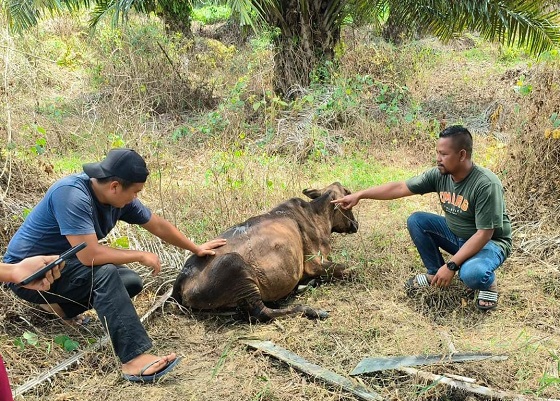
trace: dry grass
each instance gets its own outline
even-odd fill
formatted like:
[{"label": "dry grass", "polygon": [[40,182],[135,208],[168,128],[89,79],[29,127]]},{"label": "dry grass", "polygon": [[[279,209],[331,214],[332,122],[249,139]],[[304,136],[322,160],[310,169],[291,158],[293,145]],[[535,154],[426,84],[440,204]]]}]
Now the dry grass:
[{"label": "dry grass", "polygon": [[[404,280],[423,269],[405,229],[406,218],[413,210],[439,210],[435,198],[428,196],[388,202],[362,202],[355,211],[362,228],[353,236],[333,236],[334,258],[346,261],[356,269],[353,279],[326,284],[288,299],[330,311],[330,317],[322,322],[287,316],[272,324],[250,325],[231,316],[186,313],[171,303],[157,310],[145,326],[154,341],[154,352],[175,351],[186,358],[173,373],[154,386],[140,386],[121,381],[118,363],[109,346],[88,353],[79,363],[17,399],[22,400],[187,400],[350,400],[355,398],[242,345],[238,340],[249,337],[269,340],[344,376],[365,356],[409,355],[448,352],[447,335],[459,352],[489,352],[508,355],[508,361],[447,364],[424,368],[434,373],[451,373],[475,378],[478,384],[522,394],[539,394],[543,397],[560,398],[558,380],[560,273],[557,194],[558,146],[542,138],[552,112],[558,112],[558,66],[508,68],[492,61],[463,58],[461,51],[474,45],[470,40],[445,46],[429,41],[413,44],[407,52],[384,45],[372,46],[365,37],[349,43],[341,71],[348,76],[368,74],[384,82],[408,86],[409,96],[423,107],[416,122],[389,125],[368,94],[356,109],[323,115],[320,120],[306,124],[315,111],[311,108],[278,123],[245,109],[222,110],[228,127],[211,139],[188,136],[176,142],[166,140],[177,127],[193,128],[176,109],[194,87],[184,86],[158,46],[148,51],[158,56],[148,60],[129,43],[121,48],[122,60],[133,60],[122,70],[108,63],[107,91],[90,95],[77,71],[61,76],[54,64],[19,53],[11,54],[19,73],[10,70],[13,132],[17,132],[16,143],[24,148],[34,143],[36,133],[28,131],[31,118],[47,129],[49,144],[44,160],[54,159],[56,145],[98,156],[110,145],[109,133],[119,134],[127,145],[143,149],[152,171],[143,200],[199,242],[209,239],[226,228],[301,192],[304,187],[329,184],[300,162],[314,149],[318,127],[330,154],[351,155],[356,149],[375,162],[417,173],[428,164],[434,146],[429,136],[445,123],[465,122],[477,135],[475,158],[476,162],[493,167],[503,176],[515,226],[514,253],[499,270],[500,309],[486,314],[476,310],[458,282],[445,291],[427,291],[412,299],[404,296]],[[96,320],[86,327],[71,327],[16,299],[9,291],[0,290],[0,352],[6,361],[15,388],[70,356],[52,341],[60,333],[74,338],[84,350],[91,339],[98,341],[104,334]],[[191,52],[172,61],[196,78],[208,71],[220,95],[227,95],[238,76],[248,75],[246,99],[270,89],[270,62],[264,57],[249,60],[255,70],[248,73],[224,54],[210,52],[211,41],[195,44],[219,59],[195,59]],[[134,302],[142,315],[173,281],[186,256],[133,228],[122,226],[113,234],[131,237],[133,247],[159,253],[164,261],[165,273],[153,278],[142,266],[135,266],[145,279],[147,288]],[[389,400],[465,400],[468,395],[393,371],[359,379]],[[32,205],[54,177],[23,168],[12,171],[10,195],[2,199],[3,248],[19,223],[11,218]],[[235,155],[265,149],[252,146],[264,137],[264,126],[276,128],[266,150],[293,156],[293,164],[278,156],[256,160]],[[27,329],[39,335],[39,346],[20,349],[12,343]],[[511,90],[521,73],[532,81],[533,95],[522,97]],[[40,37],[27,44],[29,54],[40,54]],[[240,140],[246,120],[260,128]],[[214,61],[223,62],[230,74],[210,69]],[[495,143],[504,144],[510,157],[503,158]],[[194,79],[203,91],[207,81]],[[58,35],[64,24],[50,27]],[[63,112],[63,121],[57,121],[54,112]],[[57,104],[57,90],[66,95]],[[136,94],[141,83],[149,90]],[[546,377],[555,379],[544,389]],[[199,100],[212,99],[209,91]],[[172,96],[176,87],[182,96]]]},{"label": "dry grass", "polygon": [[[508,361],[444,364],[423,369],[437,373],[450,373],[475,378],[478,384],[519,393],[535,392],[540,386],[539,380],[547,374],[556,374],[560,335],[556,326],[559,316],[560,277],[551,270],[544,272],[540,261],[518,251],[498,271],[501,292],[500,309],[489,313],[480,313],[464,295],[465,289],[457,283],[445,291],[427,291],[414,298],[405,297],[402,284],[411,275],[423,269],[406,233],[405,219],[415,209],[438,210],[436,201],[428,196],[388,202],[362,202],[355,211],[361,226],[357,235],[333,237],[334,258],[347,260],[356,270],[351,280],[328,283],[293,297],[286,302],[307,304],[330,311],[330,317],[323,321],[313,321],[298,317],[281,318],[274,324],[251,325],[232,316],[186,313],[171,303],[155,312],[146,326],[154,342],[156,352],[175,351],[186,359],[158,385],[140,387],[120,380],[118,364],[109,346],[87,354],[79,364],[18,398],[28,400],[79,400],[106,399],[127,401],[132,399],[251,400],[354,400],[350,394],[309,377],[257,351],[248,349],[238,341],[248,337],[272,341],[313,362],[342,375],[347,375],[362,358],[369,356],[440,354],[449,352],[445,339],[448,334],[459,352],[488,352],[509,356]],[[1,352],[7,363],[14,386],[20,385],[69,356],[54,344],[49,354],[43,346],[58,334],[67,334],[85,347],[89,339],[103,336],[96,320],[86,328],[70,327],[17,300],[8,292],[0,292],[0,301],[3,305]],[[359,379],[389,400],[465,400],[464,394],[392,371]],[[114,236],[128,235],[134,239],[134,247],[155,251],[162,256],[167,270],[155,279],[143,268],[137,267],[146,280],[147,290],[134,301],[142,315],[172,282],[186,255],[155,242],[143,233],[125,226],[118,229]],[[19,350],[11,343],[24,329],[38,333],[41,346]],[[245,205],[236,218],[258,212],[265,205]],[[184,199],[173,193],[177,203],[167,205],[172,209],[190,197],[191,205],[203,201],[187,193]],[[265,203],[275,204],[275,199],[298,194],[280,190],[266,199]],[[560,397],[559,388],[551,385],[540,396]],[[188,217],[189,222],[202,217],[203,214]],[[225,220],[235,220],[235,216],[225,213]],[[217,199],[205,200],[217,204]]]}]

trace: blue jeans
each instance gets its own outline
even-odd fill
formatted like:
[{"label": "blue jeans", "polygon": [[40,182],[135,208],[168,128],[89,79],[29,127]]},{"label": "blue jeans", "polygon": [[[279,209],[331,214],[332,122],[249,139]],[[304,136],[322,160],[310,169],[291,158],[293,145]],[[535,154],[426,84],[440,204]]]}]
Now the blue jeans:
[{"label": "blue jeans", "polygon": [[89,267],[81,264],[77,258],[67,261],[59,279],[54,282],[48,292],[42,292],[18,287],[14,285],[9,285],[15,294],[19,297],[30,302],[39,304],[56,303],[60,306],[68,318],[73,317],[89,309],[95,309],[102,325],[109,334],[115,352],[123,364],[128,362],[151,348],[152,343],[143,326],[132,302],[131,298],[139,293],[143,287],[142,279],[136,272],[125,267],[111,264]]},{"label": "blue jeans", "polygon": [[[429,274],[434,275],[445,263],[440,248],[453,256],[462,246],[466,241],[451,232],[443,216],[425,212],[415,212],[407,219],[407,226],[411,237]],[[495,280],[495,270],[504,262],[505,258],[503,250],[490,240],[483,249],[463,263],[458,273],[459,277],[468,288],[479,290],[488,290]]]}]

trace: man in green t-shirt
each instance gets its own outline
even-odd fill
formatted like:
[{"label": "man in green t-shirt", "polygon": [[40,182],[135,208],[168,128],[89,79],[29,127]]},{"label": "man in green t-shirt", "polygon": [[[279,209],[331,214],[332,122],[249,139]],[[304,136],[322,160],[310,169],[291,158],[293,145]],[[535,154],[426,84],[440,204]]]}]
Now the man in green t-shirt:
[{"label": "man in green t-shirt", "polygon": [[[437,143],[437,166],[407,181],[393,182],[359,191],[333,201],[345,209],[350,209],[362,199],[391,200],[416,194],[437,193],[445,216],[423,212],[415,212],[408,219],[407,228],[427,270],[427,274],[419,274],[407,280],[406,287],[409,293],[426,286],[448,287],[457,272],[467,287],[478,291],[474,304],[481,310],[495,309],[498,302],[498,290],[494,271],[502,264],[511,252],[511,224],[505,208],[502,185],[498,177],[489,170],[475,165],[472,161],[472,136],[466,128],[457,125],[446,128],[440,133]],[[453,255],[448,261],[444,261],[441,250]]]}]

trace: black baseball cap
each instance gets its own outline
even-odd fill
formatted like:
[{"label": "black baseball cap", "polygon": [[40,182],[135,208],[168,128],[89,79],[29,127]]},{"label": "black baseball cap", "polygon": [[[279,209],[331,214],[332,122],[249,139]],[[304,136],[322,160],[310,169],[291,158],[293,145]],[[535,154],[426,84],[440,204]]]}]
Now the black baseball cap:
[{"label": "black baseball cap", "polygon": [[101,162],[83,164],[83,171],[91,178],[103,178],[115,176],[133,183],[145,183],[149,173],[145,161],[138,153],[131,149],[123,148],[116,148],[110,150],[106,156]]}]

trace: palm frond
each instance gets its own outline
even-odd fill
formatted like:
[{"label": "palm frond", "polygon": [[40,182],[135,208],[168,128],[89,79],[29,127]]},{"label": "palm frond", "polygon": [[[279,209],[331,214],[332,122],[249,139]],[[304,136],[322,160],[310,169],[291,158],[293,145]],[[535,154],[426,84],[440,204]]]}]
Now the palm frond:
[{"label": "palm frond", "polygon": [[71,12],[90,7],[90,0],[26,0],[4,0],[3,3],[5,10],[9,28],[15,32],[20,32],[35,26],[41,18],[48,14],[52,15],[60,14],[65,11],[71,11]]},{"label": "palm frond", "polygon": [[245,26],[250,26],[255,32],[266,20],[266,9],[272,9],[276,7],[273,0],[264,0],[260,1],[248,0],[227,0],[227,4],[231,9],[233,14],[239,21],[240,25]]},{"label": "palm frond", "polygon": [[33,0],[21,1],[14,1],[6,0],[5,4],[5,8],[8,25],[12,31],[20,32],[37,24],[39,14],[33,3]]},{"label": "palm frond", "polygon": [[101,19],[108,18],[110,17],[113,26],[117,26],[126,22],[128,15],[132,8],[133,8],[142,12],[147,12],[152,10],[153,8],[152,4],[148,1],[136,0],[95,0],[95,5],[92,11],[90,20],[89,21],[91,28],[97,25]]},{"label": "palm frond", "polygon": [[502,43],[526,48],[532,53],[536,55],[560,45],[560,11],[548,11],[544,0],[468,0],[462,1],[430,0],[406,1],[389,0],[391,13],[396,12],[399,19],[404,24],[411,24],[416,23],[445,41],[450,39],[468,29],[478,31],[485,39]]},{"label": "palm frond", "polygon": [[27,0],[6,0],[2,3],[5,8],[6,15],[9,27],[12,31],[19,32],[36,25],[45,12],[52,14],[60,13],[66,9],[67,9],[65,2],[63,3],[57,0],[43,0],[39,1]]},{"label": "palm frond", "polygon": [[346,14],[352,16],[352,19],[359,25],[365,23],[374,24],[376,28],[380,28],[385,18],[389,11],[389,0],[348,0],[346,6],[347,10]]}]

